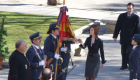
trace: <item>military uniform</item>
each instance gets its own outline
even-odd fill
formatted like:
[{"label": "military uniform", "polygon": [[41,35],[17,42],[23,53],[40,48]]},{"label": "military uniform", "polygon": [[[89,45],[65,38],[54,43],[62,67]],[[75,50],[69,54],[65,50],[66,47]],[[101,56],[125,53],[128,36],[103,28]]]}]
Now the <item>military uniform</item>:
[{"label": "military uniform", "polygon": [[63,41],[62,43],[62,47],[60,48],[67,48],[67,51],[65,52],[61,51],[61,57],[63,58],[63,62],[61,66],[63,72],[63,70],[64,70],[63,74],[60,76],[61,80],[66,80],[67,73],[68,69],[68,65],[70,60],[71,55],[70,57],[71,48],[71,44],[74,44],[76,42],[74,41],[70,40],[72,41],[68,40],[67,41]]},{"label": "military uniform", "polygon": [[[129,56],[129,60],[130,70],[130,80],[131,80],[135,79],[140,80],[140,45],[135,45],[137,46],[133,46],[133,48]],[[134,35],[133,41],[134,40],[140,42],[140,34],[138,34]]]},{"label": "military uniform", "polygon": [[[41,73],[43,66],[39,66],[39,63],[40,61],[43,60],[43,55],[45,55],[43,54],[43,51],[35,46],[35,45],[30,46],[30,48],[27,50],[27,52],[26,52],[26,56],[29,62],[30,62],[30,67],[31,67],[31,78],[32,80],[38,80],[39,77]],[[33,38],[41,38],[41,37],[39,37],[39,33],[36,33],[30,36],[30,38],[32,40]],[[40,58],[38,57],[38,55],[37,55],[36,51],[38,52],[38,54],[39,54]],[[41,57],[41,60],[40,60]],[[33,48],[33,47],[35,47]],[[35,50],[37,50],[35,51]],[[34,48],[35,48],[35,49]]]},{"label": "military uniform", "polygon": [[9,59],[9,73],[8,80],[30,80],[30,67],[28,61],[24,55],[24,54],[20,52],[17,50],[15,50],[11,55]]},{"label": "military uniform", "polygon": [[[54,73],[52,77],[53,79],[54,77],[55,71],[56,61],[57,59],[55,59],[54,56],[55,56],[55,52],[57,47],[58,41],[59,40],[58,37],[54,37],[53,33],[52,35],[51,33],[46,39],[44,43],[44,54],[47,55],[47,62],[50,58],[54,58],[50,64],[52,66],[53,66],[52,72]],[[56,27],[56,23],[52,23],[54,24],[51,24],[49,28],[49,32],[54,29],[59,29],[54,27]],[[57,69],[57,75],[59,75],[60,71],[60,66],[58,65]],[[59,65],[61,63],[59,58],[58,61],[58,63]],[[60,80],[58,77],[57,80]]]}]

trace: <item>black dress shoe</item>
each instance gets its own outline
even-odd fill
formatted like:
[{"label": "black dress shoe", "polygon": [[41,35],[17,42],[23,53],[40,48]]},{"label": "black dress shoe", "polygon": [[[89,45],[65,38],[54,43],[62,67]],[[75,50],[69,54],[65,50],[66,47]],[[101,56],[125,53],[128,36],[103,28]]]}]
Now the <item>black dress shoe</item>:
[{"label": "black dress shoe", "polygon": [[128,67],[121,67],[120,70],[124,70],[129,68]]}]

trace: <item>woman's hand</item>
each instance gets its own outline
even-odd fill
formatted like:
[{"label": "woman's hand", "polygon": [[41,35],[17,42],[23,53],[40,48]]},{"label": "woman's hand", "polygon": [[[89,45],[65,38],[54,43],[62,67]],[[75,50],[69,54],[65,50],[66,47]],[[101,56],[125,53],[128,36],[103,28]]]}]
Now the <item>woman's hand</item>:
[{"label": "woman's hand", "polygon": [[104,68],[105,64],[102,64],[102,68]]},{"label": "woman's hand", "polygon": [[83,45],[83,41],[80,39],[79,38],[79,43]]}]

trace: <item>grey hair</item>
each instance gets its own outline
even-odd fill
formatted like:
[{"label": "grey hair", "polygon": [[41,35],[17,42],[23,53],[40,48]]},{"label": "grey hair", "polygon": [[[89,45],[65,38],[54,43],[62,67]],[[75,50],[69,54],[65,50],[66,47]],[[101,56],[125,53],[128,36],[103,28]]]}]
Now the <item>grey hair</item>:
[{"label": "grey hair", "polygon": [[18,48],[22,45],[23,42],[26,42],[22,40],[18,40],[15,44],[15,48],[17,49]]}]

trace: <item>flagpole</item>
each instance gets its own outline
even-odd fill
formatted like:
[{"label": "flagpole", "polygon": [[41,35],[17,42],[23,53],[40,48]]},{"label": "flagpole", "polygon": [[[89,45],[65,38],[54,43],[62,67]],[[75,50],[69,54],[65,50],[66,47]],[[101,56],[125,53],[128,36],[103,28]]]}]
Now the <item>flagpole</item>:
[{"label": "flagpole", "polygon": [[63,7],[65,4],[65,0],[63,0]]},{"label": "flagpole", "polygon": [[[58,63],[58,58],[56,61],[55,71],[54,80],[56,80],[57,74],[57,69],[58,65],[57,67]],[[59,41],[57,45],[57,48],[58,50],[55,51],[58,51],[57,55],[58,53],[59,55],[59,46],[60,42],[61,41]],[[65,4],[65,0],[63,0],[63,7]],[[58,39],[60,40],[60,38]]]},{"label": "flagpole", "polygon": [[[55,70],[54,80],[56,80],[57,74],[58,61],[58,59],[56,59]],[[58,41],[57,46],[55,53],[59,54],[59,40],[57,38],[57,43]]]}]

